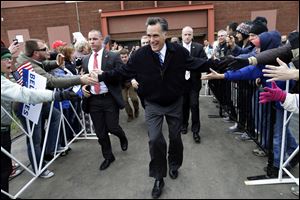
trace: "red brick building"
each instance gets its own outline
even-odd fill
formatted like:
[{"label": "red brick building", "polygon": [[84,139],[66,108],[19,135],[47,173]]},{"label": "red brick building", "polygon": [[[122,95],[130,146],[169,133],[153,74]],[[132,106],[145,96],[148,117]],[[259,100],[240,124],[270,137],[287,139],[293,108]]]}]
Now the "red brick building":
[{"label": "red brick building", "polygon": [[109,34],[113,40],[122,41],[137,41],[145,32],[145,21],[148,16],[158,16],[165,17],[169,23],[169,36],[181,36],[181,30],[184,26],[188,25],[194,28],[194,33],[196,40],[201,42],[204,38],[208,38],[211,42],[214,38],[214,33],[221,29],[225,29],[227,24],[234,21],[239,23],[248,20],[252,20],[257,16],[265,16],[268,20],[268,26],[269,30],[277,30],[284,34],[299,28],[299,1],[92,1],[5,1],[1,1],[1,39],[7,44],[11,42],[17,35],[25,40],[29,38],[39,38],[51,43],[58,38],[71,44],[72,38],[72,33],[80,31],[85,37],[90,29],[97,29],[102,31],[104,35]]}]

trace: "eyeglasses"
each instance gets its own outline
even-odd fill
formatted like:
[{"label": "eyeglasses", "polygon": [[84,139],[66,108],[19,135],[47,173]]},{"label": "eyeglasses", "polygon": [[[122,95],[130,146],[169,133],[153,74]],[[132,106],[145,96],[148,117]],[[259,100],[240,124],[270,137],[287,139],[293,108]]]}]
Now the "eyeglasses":
[{"label": "eyeglasses", "polygon": [[46,47],[42,49],[38,49],[34,51],[48,51],[48,48]]}]

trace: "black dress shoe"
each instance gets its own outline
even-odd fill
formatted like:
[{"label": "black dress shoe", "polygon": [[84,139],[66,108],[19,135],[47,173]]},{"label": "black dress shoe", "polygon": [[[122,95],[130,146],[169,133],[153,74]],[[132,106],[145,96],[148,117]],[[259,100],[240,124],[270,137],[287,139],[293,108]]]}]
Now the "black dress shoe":
[{"label": "black dress shoe", "polygon": [[112,159],[106,159],[102,162],[100,166],[100,170],[104,170],[109,167],[111,163],[115,160],[114,156]]},{"label": "black dress shoe", "polygon": [[162,191],[162,189],[164,186],[164,180],[162,179],[159,180],[157,179],[156,178],[153,189],[152,190],[152,197],[156,199],[157,198],[161,195]]},{"label": "black dress shoe", "polygon": [[170,169],[169,172],[169,174],[172,179],[176,179],[178,176],[178,170],[174,170]]},{"label": "black dress shoe", "polygon": [[193,137],[195,142],[198,143],[202,142],[201,141],[200,135],[197,133],[193,133]]},{"label": "black dress shoe", "polygon": [[126,151],[128,147],[128,141],[126,137],[125,138],[125,139],[120,140],[121,149],[124,151]]}]

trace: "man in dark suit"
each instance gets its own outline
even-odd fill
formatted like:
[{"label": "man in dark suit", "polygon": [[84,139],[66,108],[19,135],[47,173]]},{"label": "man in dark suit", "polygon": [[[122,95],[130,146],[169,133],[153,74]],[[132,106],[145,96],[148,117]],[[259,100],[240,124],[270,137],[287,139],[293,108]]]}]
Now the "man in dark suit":
[{"label": "man in dark suit", "polygon": [[[191,109],[191,114],[192,124],[191,129],[193,133],[193,138],[196,143],[200,143],[201,139],[199,134],[200,130],[200,119],[199,98],[199,94],[202,86],[201,77],[201,72],[191,71],[186,71],[185,79],[187,80],[188,89],[186,91],[183,98],[183,120],[181,130],[182,135],[188,133],[188,123]],[[193,28],[187,26],[182,29],[182,45],[189,51],[191,56],[199,58],[208,59],[202,45],[196,42],[192,42],[193,36]]]},{"label": "man in dark suit", "polygon": [[[117,77],[108,81],[103,81],[91,87],[89,91],[87,87],[83,87],[84,96],[88,98],[88,109],[91,116],[99,144],[101,145],[102,153],[105,160],[104,160],[100,166],[100,170],[105,170],[115,159],[112,150],[110,139],[108,134],[109,132],[117,136],[120,140],[122,150],[126,152],[128,145],[128,141],[124,132],[119,123],[119,110],[125,107],[125,105],[122,97],[120,81]],[[92,50],[91,54],[83,58],[82,63],[83,69],[85,73],[89,73],[93,71],[98,74],[101,71],[108,71],[118,66],[123,65],[119,55],[115,53],[106,51],[102,46],[103,38],[101,32],[96,30],[91,30],[88,35],[88,40]]]},{"label": "man in dark suit", "polygon": [[[140,48],[130,57],[128,62],[122,66],[109,71],[104,72],[101,74],[92,73],[91,77],[98,77],[99,81],[108,80],[120,76],[124,76],[128,78],[135,77],[138,83],[139,91],[145,100],[145,117],[148,129],[150,155],[151,157],[149,175],[155,178],[155,182],[152,191],[152,198],[158,198],[161,194],[164,183],[163,179],[167,173],[167,162],[169,165],[169,174],[172,179],[176,179],[178,175],[178,170],[182,164],[183,158],[183,144],[181,139],[180,128],[182,119],[182,98],[185,88],[185,81],[184,76],[186,70],[191,70],[208,71],[213,64],[212,62],[205,59],[195,58],[191,57],[188,51],[180,45],[172,43],[166,42],[168,28],[168,24],[165,19],[158,17],[149,17],[146,22],[147,30],[147,34],[150,39],[150,44]],[[167,144],[162,132],[163,118],[165,117],[168,124],[169,132],[169,139],[168,162],[167,161]]]}]

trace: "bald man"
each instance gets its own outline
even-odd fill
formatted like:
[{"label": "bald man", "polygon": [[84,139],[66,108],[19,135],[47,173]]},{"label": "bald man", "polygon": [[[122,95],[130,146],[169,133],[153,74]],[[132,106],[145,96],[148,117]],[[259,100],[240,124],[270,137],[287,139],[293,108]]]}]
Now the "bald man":
[{"label": "bald man", "polygon": [[[202,86],[201,77],[201,72],[194,72],[186,71],[186,75],[185,78],[188,86],[183,99],[183,117],[181,129],[181,134],[187,134],[188,130],[190,110],[191,112],[191,117],[192,123],[191,130],[193,133],[193,138],[196,143],[201,143],[201,138],[199,134],[200,130],[200,119],[199,98],[199,94]],[[189,26],[187,26],[182,29],[182,45],[189,51],[191,56],[194,57],[208,59],[202,45],[198,43],[192,41],[193,39],[193,29]]]}]

